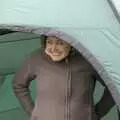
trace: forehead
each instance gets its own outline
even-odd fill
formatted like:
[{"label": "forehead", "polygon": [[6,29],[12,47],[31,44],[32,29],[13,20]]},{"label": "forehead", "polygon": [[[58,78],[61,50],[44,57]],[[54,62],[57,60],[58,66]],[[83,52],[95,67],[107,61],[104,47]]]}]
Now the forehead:
[{"label": "forehead", "polygon": [[47,40],[55,42],[61,42],[65,44],[70,44],[65,41],[61,39],[56,37],[57,36],[48,36],[46,40],[49,41]]}]

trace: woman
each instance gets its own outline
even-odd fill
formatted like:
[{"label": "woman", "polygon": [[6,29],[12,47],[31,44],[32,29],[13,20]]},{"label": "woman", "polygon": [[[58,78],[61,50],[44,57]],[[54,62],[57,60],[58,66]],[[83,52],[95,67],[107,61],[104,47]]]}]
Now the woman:
[{"label": "woman", "polygon": [[[25,109],[27,111],[31,118],[31,120],[98,120],[99,118],[95,113],[92,96],[93,92],[94,84],[94,79],[99,78],[99,77],[96,72],[90,64],[83,58],[81,54],[74,49],[71,45],[64,41],[54,36],[48,36],[43,43],[44,43],[42,48],[38,53],[38,54],[31,56],[24,64],[22,69],[16,75],[13,81],[13,87],[15,94],[18,98],[19,99],[21,104]],[[35,79],[36,79],[37,91],[37,95],[35,105],[34,104],[31,97],[29,90],[30,82]]]}]

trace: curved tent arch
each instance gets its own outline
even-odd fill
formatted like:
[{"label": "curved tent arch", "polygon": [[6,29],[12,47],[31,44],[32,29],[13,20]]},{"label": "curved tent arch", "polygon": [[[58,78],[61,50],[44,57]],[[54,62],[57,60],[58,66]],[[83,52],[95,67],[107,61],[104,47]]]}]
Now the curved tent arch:
[{"label": "curved tent arch", "polygon": [[[119,85],[118,85],[119,81],[120,76],[112,69],[112,65],[111,61],[105,61],[104,56],[102,56],[102,54],[93,53],[92,49],[89,47],[90,43],[85,44],[85,39],[82,35],[84,32],[79,29],[75,30],[77,29],[58,28],[42,27],[44,28],[40,27],[24,26],[3,26],[0,28],[3,28],[15,31],[29,33],[33,33],[39,35],[39,36],[44,35],[54,35],[59,38],[64,40],[69,43],[79,51],[92,65],[96,70],[103,80],[108,87],[117,105],[120,106],[120,93],[119,88],[118,90]],[[93,31],[97,31],[95,30],[93,29]],[[116,47],[114,43],[113,45]],[[80,35],[80,36],[77,35],[81,34]],[[93,42],[92,40],[91,44]],[[89,45],[87,46],[86,46],[87,44]],[[118,46],[117,46],[118,48],[120,47]],[[104,28],[103,31],[105,30]],[[87,40],[86,42],[88,42]],[[111,42],[110,40],[109,42]],[[117,88],[117,84],[118,86]],[[94,48],[94,45],[93,46]]]}]

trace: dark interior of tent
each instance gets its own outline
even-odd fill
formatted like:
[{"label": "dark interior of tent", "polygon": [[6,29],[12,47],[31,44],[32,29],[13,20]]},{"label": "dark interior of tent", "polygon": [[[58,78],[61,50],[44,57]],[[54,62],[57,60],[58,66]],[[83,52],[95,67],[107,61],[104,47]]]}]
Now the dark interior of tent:
[{"label": "dark interior of tent", "polygon": [[[15,31],[7,29],[0,29],[0,79],[0,120],[28,120],[28,118],[26,114],[22,108],[21,107],[16,97],[13,92],[12,87],[12,79],[15,74],[19,69],[19,68],[23,62],[26,58],[28,56],[33,52],[40,47],[40,39],[42,39],[43,38],[39,35],[32,33],[23,32]],[[95,87],[93,98],[94,98],[94,104],[97,104],[101,98],[104,92],[104,86],[98,81],[97,80]],[[119,109],[118,111],[117,105],[114,105],[114,106],[106,115],[102,120],[119,120],[120,118]],[[32,81],[30,88],[33,100],[35,100],[36,94],[36,86],[35,81]]]}]

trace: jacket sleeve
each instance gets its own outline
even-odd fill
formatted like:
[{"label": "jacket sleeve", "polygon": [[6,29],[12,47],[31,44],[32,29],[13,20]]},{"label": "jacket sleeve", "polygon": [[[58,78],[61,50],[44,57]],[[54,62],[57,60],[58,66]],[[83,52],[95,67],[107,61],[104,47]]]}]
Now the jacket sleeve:
[{"label": "jacket sleeve", "polygon": [[34,64],[32,60],[27,60],[24,64],[22,68],[19,72],[17,72],[14,78],[12,83],[13,91],[15,95],[18,99],[20,104],[25,111],[28,115],[29,116],[31,116],[34,105],[30,92],[29,85],[30,87],[30,82],[35,79],[36,75],[33,73],[35,73],[34,70]]}]

